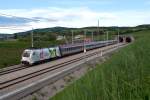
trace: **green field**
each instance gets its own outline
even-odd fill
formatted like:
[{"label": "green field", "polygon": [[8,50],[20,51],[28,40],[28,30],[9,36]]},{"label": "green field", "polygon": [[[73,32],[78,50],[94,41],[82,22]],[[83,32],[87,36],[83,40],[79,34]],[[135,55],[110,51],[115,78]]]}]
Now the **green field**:
[{"label": "green field", "polygon": [[150,31],[141,31],[143,32],[134,33],[135,39],[134,43],[126,47],[121,49],[118,53],[114,54],[109,60],[104,63],[96,66],[98,67],[88,73],[83,77],[72,84],[52,98],[52,100],[149,100],[150,98],[150,43]]},{"label": "green field", "polygon": [[4,42],[0,42],[0,68],[3,68],[11,65],[18,64],[20,63],[21,55],[24,49],[28,47],[29,47],[30,44],[25,42],[13,41],[4,41],[6,42],[2,41]]}]

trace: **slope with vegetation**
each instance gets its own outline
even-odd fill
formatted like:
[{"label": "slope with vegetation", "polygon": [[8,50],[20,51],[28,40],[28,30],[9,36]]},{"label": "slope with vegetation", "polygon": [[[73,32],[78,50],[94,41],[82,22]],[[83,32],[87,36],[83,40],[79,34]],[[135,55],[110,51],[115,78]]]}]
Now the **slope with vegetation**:
[{"label": "slope with vegetation", "polygon": [[149,67],[150,57],[150,44],[149,46],[150,40],[150,30],[148,31],[143,31],[134,33],[135,40],[134,43],[133,43],[126,47],[121,49],[118,53],[114,54],[110,59],[101,65],[97,65],[97,68],[93,70],[88,73],[83,77],[68,87],[63,91],[59,93],[54,97],[53,96],[52,100],[149,100],[150,98],[150,71]]}]

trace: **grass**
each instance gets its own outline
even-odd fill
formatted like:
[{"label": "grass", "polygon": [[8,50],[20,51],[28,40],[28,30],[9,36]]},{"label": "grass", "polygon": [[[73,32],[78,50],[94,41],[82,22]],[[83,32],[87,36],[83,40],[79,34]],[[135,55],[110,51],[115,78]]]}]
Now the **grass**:
[{"label": "grass", "polygon": [[0,68],[2,68],[12,65],[18,64],[20,63],[21,55],[24,49],[28,47],[29,47],[30,44],[26,42],[12,41],[4,41],[6,42],[2,41],[4,42],[0,42]]},{"label": "grass", "polygon": [[96,69],[93,70],[88,73],[83,77],[74,83],[70,86],[66,87],[63,91],[59,93],[51,99],[54,100],[149,100],[150,98],[150,43],[150,31],[144,31],[142,32],[134,33],[136,39],[134,43],[122,49],[117,53],[113,55],[110,59],[101,65],[98,65]]}]

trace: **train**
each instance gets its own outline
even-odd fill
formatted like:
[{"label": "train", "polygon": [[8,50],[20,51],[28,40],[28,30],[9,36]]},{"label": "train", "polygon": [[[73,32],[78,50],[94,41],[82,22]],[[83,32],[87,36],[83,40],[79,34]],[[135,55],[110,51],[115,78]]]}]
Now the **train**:
[{"label": "train", "polygon": [[109,40],[107,41],[99,41],[87,43],[78,43],[74,44],[62,45],[53,47],[45,48],[29,48],[24,50],[22,56],[21,63],[24,65],[34,65],[34,64],[48,60],[50,60],[54,58],[58,58],[66,56],[71,55],[82,52],[84,52],[84,50],[90,50],[106,46],[106,45],[110,45],[118,43],[118,41],[116,40]]}]

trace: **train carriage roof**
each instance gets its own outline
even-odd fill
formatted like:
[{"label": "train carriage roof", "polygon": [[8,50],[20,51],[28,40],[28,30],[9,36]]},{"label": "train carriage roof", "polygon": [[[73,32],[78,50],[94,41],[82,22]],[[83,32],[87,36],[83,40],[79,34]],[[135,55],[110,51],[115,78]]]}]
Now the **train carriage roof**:
[{"label": "train carriage roof", "polygon": [[68,48],[80,46],[83,46],[83,43],[78,43],[76,44],[70,44],[64,45],[60,45],[61,48]]}]

